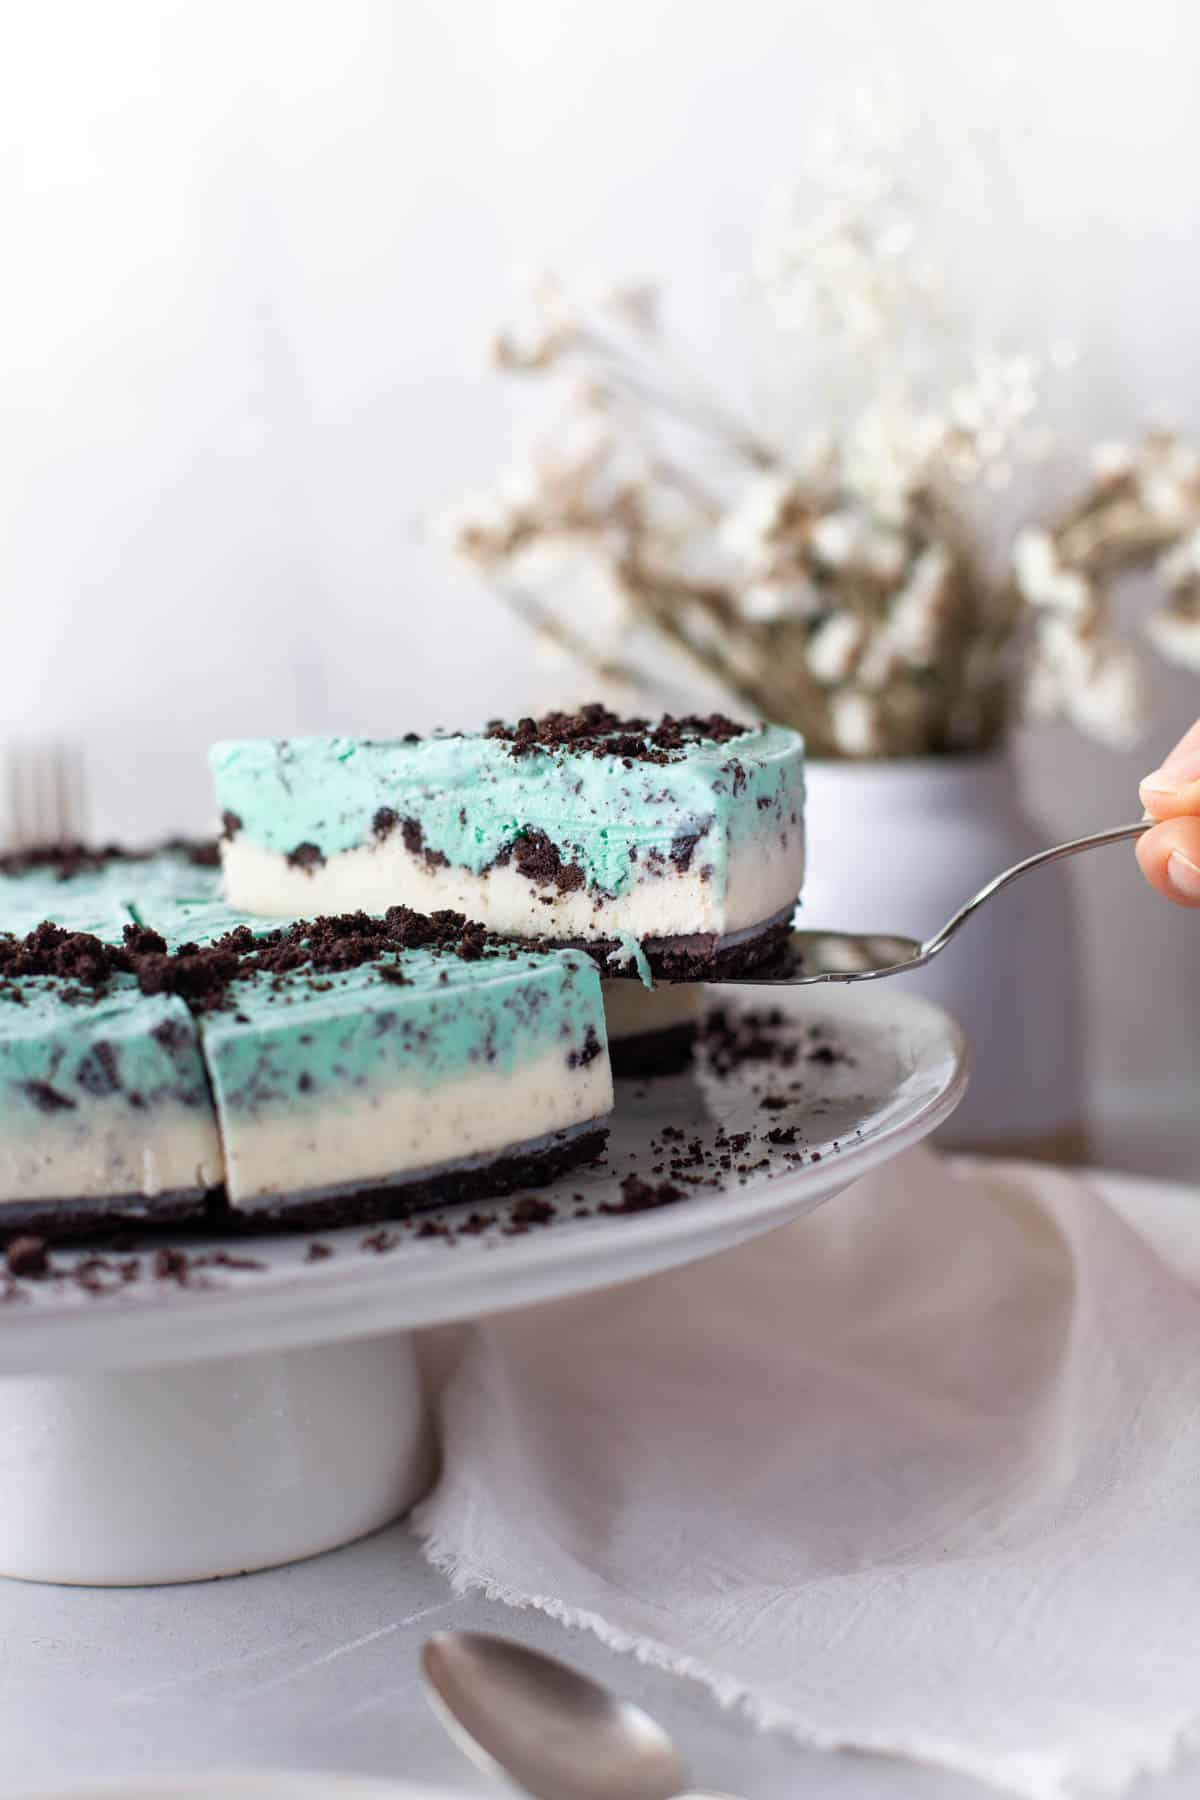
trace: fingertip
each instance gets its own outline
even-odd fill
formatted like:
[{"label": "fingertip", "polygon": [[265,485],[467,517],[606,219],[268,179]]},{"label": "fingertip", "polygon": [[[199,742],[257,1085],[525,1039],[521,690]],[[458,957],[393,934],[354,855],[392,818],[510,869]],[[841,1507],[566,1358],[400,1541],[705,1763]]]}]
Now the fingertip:
[{"label": "fingertip", "polygon": [[1159,820],[1200,815],[1200,770],[1195,765],[1197,759],[1189,758],[1189,766],[1174,768],[1167,766],[1148,775],[1139,783],[1139,796],[1146,813],[1149,817]]}]

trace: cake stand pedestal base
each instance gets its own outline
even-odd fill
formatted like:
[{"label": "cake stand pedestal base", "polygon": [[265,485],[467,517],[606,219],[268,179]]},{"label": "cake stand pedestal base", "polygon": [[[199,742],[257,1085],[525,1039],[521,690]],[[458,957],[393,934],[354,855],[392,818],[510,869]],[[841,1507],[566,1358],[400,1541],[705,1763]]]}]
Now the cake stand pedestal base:
[{"label": "cake stand pedestal base", "polygon": [[424,1494],[433,1474],[430,1435],[411,1333],[174,1366],[83,1375],[12,1377],[0,1382],[0,1574],[47,1582],[112,1586],[173,1583],[226,1576],[297,1560],[340,1546],[399,1517]]}]

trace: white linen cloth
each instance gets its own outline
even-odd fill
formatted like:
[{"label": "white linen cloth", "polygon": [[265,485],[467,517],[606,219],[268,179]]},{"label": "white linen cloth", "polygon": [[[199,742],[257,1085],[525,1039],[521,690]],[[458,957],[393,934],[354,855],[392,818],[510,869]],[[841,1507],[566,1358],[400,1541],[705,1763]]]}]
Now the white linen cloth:
[{"label": "white linen cloth", "polygon": [[720,1699],[813,1745],[856,1747],[926,1759],[1036,1800],[1121,1788],[1139,1771],[1162,1768],[1200,1725],[1200,1189],[936,1155],[924,1148],[908,1154],[803,1221],[708,1261],[631,1285],[484,1321],[455,1333],[439,1383],[445,1471],[415,1519],[429,1555],[455,1582],[591,1629],[610,1644],[705,1682]]}]

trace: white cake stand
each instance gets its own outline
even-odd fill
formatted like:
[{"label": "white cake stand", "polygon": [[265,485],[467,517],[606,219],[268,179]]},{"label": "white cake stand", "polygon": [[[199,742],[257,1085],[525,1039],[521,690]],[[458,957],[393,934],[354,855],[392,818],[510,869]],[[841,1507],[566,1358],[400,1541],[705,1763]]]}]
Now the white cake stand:
[{"label": "white cake stand", "polygon": [[[418,1236],[413,1226],[321,1233],[333,1256],[308,1262],[311,1236],[189,1242],[193,1257],[221,1249],[262,1266],[203,1268],[196,1287],[153,1277],[150,1251],[143,1278],[111,1294],[86,1293],[71,1279],[29,1283],[29,1299],[0,1306],[0,1574],[50,1581],[118,1585],[206,1579],[286,1562],[338,1546],[401,1515],[427,1488],[434,1464],[418,1365],[418,1331],[631,1280],[703,1257],[798,1218],[931,1131],[951,1113],[965,1088],[969,1058],[961,1030],[945,1013],[892,987],[812,990],[791,997],[781,1038],[799,1046],[794,1068],[750,1062],[719,1078],[709,1071],[646,1083],[620,1083],[608,1163],[539,1191],[557,1209],[551,1222],[513,1233],[509,1201],[474,1209],[497,1219],[476,1235]],[[682,1202],[639,1213],[602,1213],[621,1199],[620,1180],[633,1171],[652,1179],[649,1141],[671,1126],[709,1146],[719,1134],[751,1137],[717,1187],[695,1187]],[[848,1059],[808,1060],[822,1042],[832,1042]],[[769,1143],[766,1133],[796,1127],[795,1148]],[[54,1267],[69,1273],[83,1253],[57,1253]],[[428,1216],[460,1226],[470,1207]]]}]

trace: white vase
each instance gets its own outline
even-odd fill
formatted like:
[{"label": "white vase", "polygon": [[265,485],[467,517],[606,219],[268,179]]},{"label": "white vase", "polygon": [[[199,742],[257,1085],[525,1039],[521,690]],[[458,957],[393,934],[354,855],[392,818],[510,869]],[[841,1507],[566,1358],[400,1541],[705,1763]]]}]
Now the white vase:
[{"label": "white vase", "polygon": [[[808,769],[809,860],[800,922],[815,928],[889,931],[926,939],[995,874],[1045,846],[1022,812],[1014,773],[1006,758],[997,756],[848,763],[815,762]],[[971,1088],[940,1140],[953,1146],[1076,1161],[1084,1155],[1082,1061],[1071,892],[1060,868],[1051,866],[1013,885],[969,923],[929,967],[899,979],[955,1014],[974,1041],[975,1065]]]}]

